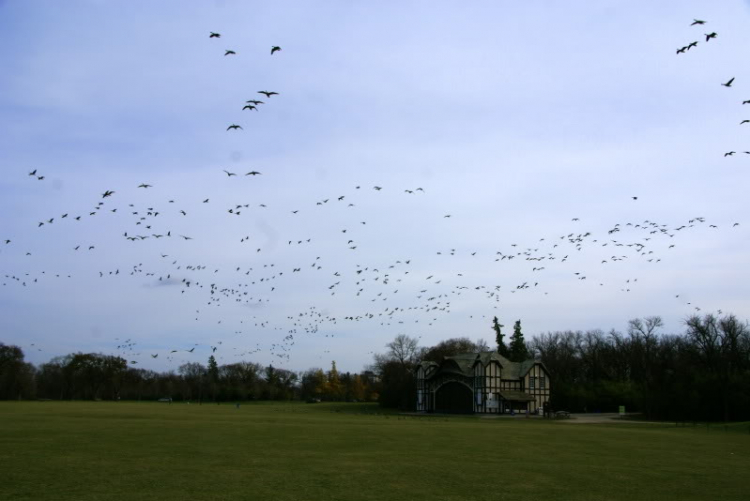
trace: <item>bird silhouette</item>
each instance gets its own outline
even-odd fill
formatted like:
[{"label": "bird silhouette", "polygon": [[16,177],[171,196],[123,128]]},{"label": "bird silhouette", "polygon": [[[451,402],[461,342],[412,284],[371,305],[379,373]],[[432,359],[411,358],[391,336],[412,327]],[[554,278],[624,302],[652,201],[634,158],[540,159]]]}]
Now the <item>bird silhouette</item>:
[{"label": "bird silhouette", "polygon": [[246,176],[250,175],[254,176],[262,174],[261,173],[257,171],[251,171],[245,174]]},{"label": "bird silhouette", "polygon": [[727,87],[731,87],[733,82],[736,79],[733,77],[725,83],[723,83],[720,85]]},{"label": "bird silhouette", "polygon": [[226,50],[224,55],[226,56],[229,55],[236,55],[236,52],[232,50]]},{"label": "bird silhouette", "polygon": [[713,32],[709,34],[705,34],[706,38],[706,42],[708,42],[710,39],[718,37],[716,32]]},{"label": "bird silhouette", "polygon": [[228,131],[231,130],[238,130],[236,129],[244,130],[241,126],[236,124],[231,124],[233,125],[228,126],[226,130]]},{"label": "bird silhouette", "polygon": [[272,56],[275,52],[280,51],[281,51],[281,47],[277,46],[272,46],[270,55],[271,54]]},{"label": "bird silhouette", "polygon": [[706,23],[706,21],[697,19],[694,19],[690,26],[697,25],[702,25]]},{"label": "bird silhouette", "polygon": [[278,95],[278,92],[270,91],[258,91],[258,93],[264,94],[267,98],[271,98],[271,96],[276,95]]},{"label": "bird silhouette", "polygon": [[214,32],[210,32],[209,38],[219,38],[222,36],[218,33]]},{"label": "bird silhouette", "polygon": [[252,110],[258,111],[256,106],[250,104],[246,104],[242,109],[243,110],[247,109]]}]

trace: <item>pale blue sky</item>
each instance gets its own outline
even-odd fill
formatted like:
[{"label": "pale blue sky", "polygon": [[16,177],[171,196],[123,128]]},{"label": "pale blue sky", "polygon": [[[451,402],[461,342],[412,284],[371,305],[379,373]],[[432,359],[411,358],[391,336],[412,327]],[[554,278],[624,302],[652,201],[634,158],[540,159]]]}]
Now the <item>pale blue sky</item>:
[{"label": "pale blue sky", "polygon": [[[746,190],[750,176],[750,119],[750,72],[749,2],[433,2],[144,2],[10,0],[0,3],[0,170],[0,341],[22,346],[33,363],[78,350],[122,354],[144,368],[173,369],[185,361],[205,361],[213,345],[222,364],[244,359],[301,370],[335,361],[342,370],[359,371],[399,333],[420,337],[425,346],[456,335],[491,340],[490,318],[497,314],[507,326],[521,318],[526,337],[552,330],[625,329],[629,318],[661,315],[669,332],[682,332],[686,315],[720,310],[749,319]],[[264,100],[257,111],[241,109],[248,99]],[[132,351],[117,351],[119,340],[135,340]],[[679,56],[674,51],[694,40],[698,46]],[[694,17],[708,21],[704,26],[689,26]],[[268,100],[258,90],[280,92]],[[150,237],[130,242],[124,235]],[[705,32],[719,35],[706,44]]]}]

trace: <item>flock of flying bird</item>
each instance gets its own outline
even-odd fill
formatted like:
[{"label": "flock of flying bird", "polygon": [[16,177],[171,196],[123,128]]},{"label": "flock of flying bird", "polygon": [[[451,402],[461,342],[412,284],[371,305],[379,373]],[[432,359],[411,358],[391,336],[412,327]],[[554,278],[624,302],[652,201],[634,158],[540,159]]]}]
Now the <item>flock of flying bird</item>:
[{"label": "flock of flying bird", "polygon": [[[145,243],[179,240],[183,246],[202,238],[197,234],[188,235],[172,229],[178,222],[204,212],[216,202],[210,197],[190,203],[166,197],[147,203],[117,203],[119,189],[106,189],[93,200],[89,211],[79,213],[68,211],[52,214],[35,224],[39,232],[60,224],[81,224],[91,218],[114,218],[107,226],[118,228],[123,242],[145,246],[140,261],[121,268],[91,270],[100,280],[120,280],[124,277],[146,278],[150,287],[169,286],[183,297],[195,298],[187,304],[200,306],[190,313],[195,322],[211,322],[217,338],[205,343],[188,343],[188,347],[164,347],[154,350],[139,349],[137,341],[115,339],[114,350],[135,365],[149,358],[180,362],[202,359],[201,348],[225,361],[267,351],[278,365],[289,362],[297,341],[313,338],[330,340],[320,355],[329,354],[335,335],[355,323],[378,324],[373,328],[391,336],[406,329],[428,329],[461,307],[462,302],[484,305],[489,319],[499,308],[504,294],[550,294],[543,279],[547,272],[569,274],[571,280],[591,282],[596,287],[615,287],[620,293],[629,293],[642,284],[635,276],[619,282],[607,281],[607,267],[634,260],[652,267],[667,257],[682,233],[702,229],[717,231],[720,225],[707,224],[704,217],[693,217],[677,224],[646,220],[613,224],[604,236],[583,228],[581,218],[572,218],[564,232],[532,239],[532,244],[509,243],[490,252],[472,249],[436,248],[433,256],[405,256],[400,259],[382,259],[366,252],[373,231],[359,211],[359,200],[390,196],[429,197],[429,187],[402,187],[392,190],[379,184],[366,188],[358,184],[345,193],[323,194],[310,206],[277,207],[270,203],[224,201],[222,212],[232,218],[261,211],[276,210],[292,219],[309,211],[326,211],[321,218],[330,221],[345,219],[349,223],[327,230],[325,235],[295,234],[277,238],[290,252],[279,250],[279,242],[270,238],[233,266],[217,267],[180,258],[181,246]],[[72,274],[41,270],[4,274],[3,287],[36,287],[55,279],[73,280]],[[311,305],[277,319],[268,314],[265,306],[296,294],[315,296],[324,306]],[[578,256],[589,253],[601,260],[597,269],[572,268],[570,262],[580,262]],[[345,298],[348,310],[345,314],[333,314],[323,297]],[[361,262],[351,265],[337,255],[325,255],[332,242]],[[242,319],[226,318],[217,309],[227,304],[244,307]],[[247,337],[265,330],[278,338],[265,346]],[[511,269],[525,278],[511,284],[501,284],[499,278]],[[96,242],[79,242],[69,251],[96,251]],[[248,99],[240,111],[257,111],[264,101]],[[14,237],[2,240],[5,253],[22,244]],[[144,182],[135,188],[159,195],[161,187]],[[244,232],[235,238],[241,244],[263,240]],[[678,293],[675,298],[699,312],[700,308]],[[38,182],[46,179],[36,168],[27,174]],[[441,262],[439,273],[428,268],[436,258]],[[479,277],[473,271],[478,261],[486,273]],[[681,55],[699,43],[693,42],[677,50]],[[453,214],[436,214],[434,225]],[[226,178],[240,177],[238,173],[223,169]],[[262,173],[252,169],[242,176],[258,177]],[[242,126],[232,123],[226,131],[242,130]],[[270,56],[282,51],[280,46],[271,46]],[[714,31],[705,35],[707,42],[718,37]],[[32,248],[18,251],[33,259]],[[269,99],[278,92],[257,91]],[[226,50],[224,56],[237,56],[234,50]],[[211,32],[209,38],[220,39],[220,33]],[[734,78],[721,85],[731,88]],[[704,25],[705,21],[695,20],[692,25]]]},{"label": "flock of flying bird", "polygon": [[[676,50],[677,55],[684,54],[692,48],[697,47],[699,41],[694,41]],[[712,31],[712,32],[704,34],[706,43],[718,37],[717,33]],[[728,88],[733,88],[732,87],[736,77],[732,77],[725,82],[721,83],[722,86]],[[690,26],[701,26],[706,24],[706,20],[694,19]],[[736,154],[737,152],[733,150],[724,153],[724,157],[730,157]],[[750,119],[743,119],[739,125],[750,124]],[[750,99],[742,101],[742,105],[750,104]],[[744,154],[750,155],[750,151],[743,151]]]}]

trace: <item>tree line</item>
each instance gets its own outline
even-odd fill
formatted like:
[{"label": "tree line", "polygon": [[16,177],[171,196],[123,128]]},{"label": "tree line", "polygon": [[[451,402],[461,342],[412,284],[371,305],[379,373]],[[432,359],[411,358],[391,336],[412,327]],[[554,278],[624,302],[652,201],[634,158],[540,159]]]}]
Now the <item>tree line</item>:
[{"label": "tree line", "polygon": [[444,357],[464,353],[495,350],[513,362],[535,357],[550,371],[551,404],[554,409],[575,412],[613,412],[622,404],[629,411],[641,412],[649,419],[691,420],[750,420],[750,328],[733,315],[708,315],[687,317],[683,334],[662,334],[663,322],[658,316],[631,320],[626,332],[597,330],[548,332],[525,341],[520,320],[516,322],[508,346],[504,341],[503,325],[495,317],[492,324],[496,346],[491,348],[485,340],[473,341],[465,337],[448,339],[430,347],[420,347],[417,339],[402,334],[386,345],[387,351],[376,355],[369,369],[358,374],[340,373],[333,362],[330,369],[314,368],[300,373],[250,362],[221,365],[211,355],[206,366],[196,362],[183,364],[176,372],[159,372],[131,367],[122,357],[91,353],[77,353],[55,358],[38,366],[25,362],[22,348],[0,343],[0,399],[104,399],[155,400],[161,398],[192,401],[302,400],[355,401],[377,401],[384,407],[413,411],[416,401],[415,368],[420,361],[441,362]]},{"label": "tree line", "polygon": [[733,315],[708,315],[692,316],[685,320],[686,331],[680,335],[659,333],[663,325],[659,317],[631,320],[625,333],[612,330],[605,334],[602,330],[552,332],[536,337],[528,346],[542,361],[552,374],[552,407],[574,411],[615,411],[618,405],[641,412],[649,419],[690,420],[750,420],[750,328]]},{"label": "tree line", "polygon": [[122,357],[97,353],[77,353],[56,357],[38,367],[25,361],[21,347],[0,343],[0,400],[18,399],[87,400],[147,400],[170,399],[177,401],[206,402],[303,399],[313,401],[369,401],[378,399],[378,379],[375,374],[366,371],[360,374],[340,373],[333,362],[330,370],[325,372],[320,368],[313,368],[301,373],[251,362],[241,362],[219,365],[212,354],[205,365],[194,362],[182,364],[177,371],[160,372],[132,367]]}]

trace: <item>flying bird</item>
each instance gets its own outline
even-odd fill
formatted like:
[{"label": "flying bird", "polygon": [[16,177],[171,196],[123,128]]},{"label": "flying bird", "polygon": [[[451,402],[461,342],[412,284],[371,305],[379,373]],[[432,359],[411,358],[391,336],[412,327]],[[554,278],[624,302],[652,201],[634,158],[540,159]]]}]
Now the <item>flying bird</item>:
[{"label": "flying bird", "polygon": [[278,93],[273,91],[259,91],[257,92],[263,94],[268,98],[269,98],[273,95],[278,95]]},{"label": "flying bird", "polygon": [[232,130],[238,130],[236,129],[244,130],[242,127],[236,124],[231,124],[227,129],[227,131]]},{"label": "flying bird", "polygon": [[271,51],[271,55],[278,51],[281,51],[281,47],[277,46],[272,46]]},{"label": "flying bird", "polygon": [[27,175],[31,176],[35,176],[37,172],[37,169],[36,169],[32,171]]},{"label": "flying bird", "polygon": [[108,190],[102,195],[102,198],[105,198],[110,196],[116,192]]},{"label": "flying bird", "polygon": [[740,125],[747,123],[750,123],[750,120],[746,119],[742,121],[741,120]]},{"label": "flying bird", "polygon": [[232,50],[226,50],[225,52],[225,56],[230,55],[236,55],[236,52]]},{"label": "flying bird", "polygon": [[249,100],[245,102],[253,105],[265,104],[264,103],[263,101],[255,100]]},{"label": "flying bird", "polygon": [[727,87],[731,87],[733,82],[735,78],[733,77],[725,83],[723,83],[720,85]]},{"label": "flying bird", "polygon": [[143,183],[139,185],[138,188],[149,188],[153,186],[148,184],[147,184]]},{"label": "flying bird", "polygon": [[257,171],[252,171],[245,174],[246,176],[250,175],[254,176],[262,174],[261,173]]},{"label": "flying bird", "polygon": [[733,154],[737,153],[735,151],[731,151],[726,153],[725,152],[724,157],[735,155]]},{"label": "flying bird", "polygon": [[241,109],[244,110],[246,109],[253,110],[257,111],[257,107],[253,105],[247,104]]},{"label": "flying bird", "polygon": [[224,170],[222,171],[226,173],[228,177],[235,176],[236,176],[236,173],[230,172],[226,170]]},{"label": "flying bird", "polygon": [[709,34],[705,34],[706,38],[706,42],[708,42],[710,39],[718,37],[716,32],[713,32]]},{"label": "flying bird", "polygon": [[706,23],[706,21],[697,19],[694,19],[690,26],[697,25],[702,25]]},{"label": "flying bird", "polygon": [[222,36],[218,33],[214,32],[210,32],[209,38],[219,38]]}]

